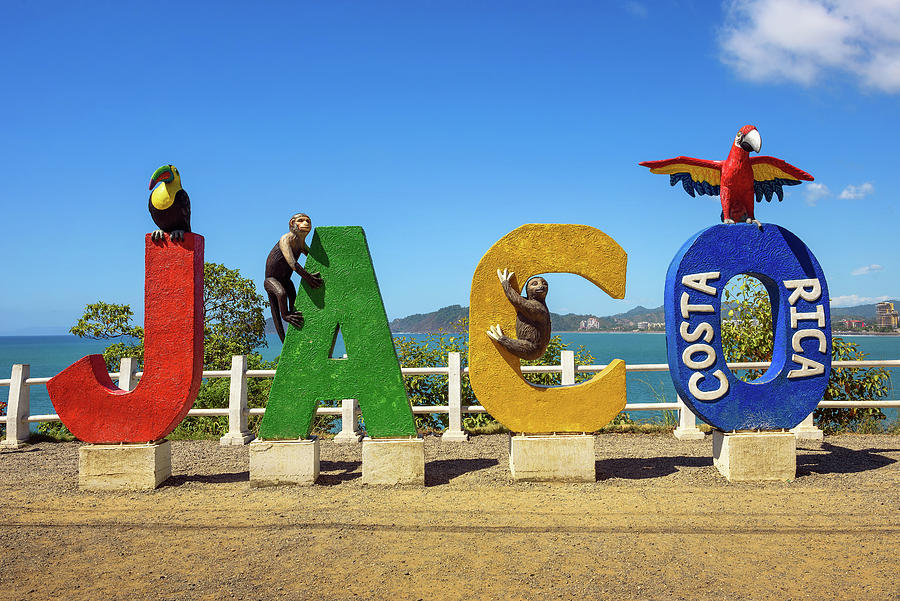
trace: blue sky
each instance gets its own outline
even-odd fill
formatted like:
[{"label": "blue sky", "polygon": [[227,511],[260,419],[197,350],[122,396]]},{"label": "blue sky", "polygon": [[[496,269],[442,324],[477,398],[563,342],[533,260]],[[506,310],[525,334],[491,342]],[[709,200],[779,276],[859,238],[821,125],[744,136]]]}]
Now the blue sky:
[{"label": "blue sky", "polygon": [[724,160],[738,128],[752,122],[762,134],[763,151],[809,171],[817,181],[790,189],[783,203],[757,204],[757,218],[791,229],[814,251],[825,271],[834,305],[843,306],[900,296],[896,162],[900,118],[900,1],[755,0],[736,2],[391,2],[181,3],[7,3],[0,49],[4,74],[0,257],[0,335],[66,332],[90,301],[129,303],[141,314],[143,303],[143,235],[154,228],[147,209],[149,177],[160,164],[175,163],[192,200],[194,230],[206,236],[206,259],[240,269],[261,286],[266,255],[295,211],[309,212],[315,225],[362,225],[367,233],[388,315],[392,318],[467,302],[472,272],[492,243],[523,222],[583,223],[599,227],[629,252],[626,300],[612,300],[577,276],[551,276],[548,303],[553,311],[608,314],[662,303],[666,266],[687,237],[720,219],[718,198],[691,198],[636,163],[682,155]]}]

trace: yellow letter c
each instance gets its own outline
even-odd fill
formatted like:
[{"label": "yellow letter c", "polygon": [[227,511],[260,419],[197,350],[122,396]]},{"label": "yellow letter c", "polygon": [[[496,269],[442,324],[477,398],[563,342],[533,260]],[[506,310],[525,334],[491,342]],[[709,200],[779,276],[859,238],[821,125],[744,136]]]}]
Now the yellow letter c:
[{"label": "yellow letter c", "polygon": [[540,273],[572,273],[586,278],[614,298],[624,298],[626,275],[627,254],[613,239],[598,229],[585,225],[559,224],[528,224],[515,229],[495,243],[482,258],[474,273],[470,296],[469,353],[469,378],[476,396],[488,412],[514,433],[593,432],[606,424],[624,408],[626,399],[625,362],[617,359],[588,381],[579,385],[559,387],[534,386],[522,378],[520,360],[488,337],[486,331],[497,323],[505,332],[514,332],[516,316],[504,294],[496,274],[498,269],[507,269],[516,273],[510,283],[517,289],[521,289],[518,283]]}]

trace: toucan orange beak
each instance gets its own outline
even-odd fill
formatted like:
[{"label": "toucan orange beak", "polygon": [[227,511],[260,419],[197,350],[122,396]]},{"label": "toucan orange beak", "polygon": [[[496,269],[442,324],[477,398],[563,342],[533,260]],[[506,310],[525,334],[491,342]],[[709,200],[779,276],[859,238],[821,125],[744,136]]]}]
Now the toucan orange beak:
[{"label": "toucan orange beak", "polygon": [[153,173],[148,190],[152,190],[156,184],[160,181],[171,182],[174,178],[174,177],[171,165],[166,165],[159,168]]}]

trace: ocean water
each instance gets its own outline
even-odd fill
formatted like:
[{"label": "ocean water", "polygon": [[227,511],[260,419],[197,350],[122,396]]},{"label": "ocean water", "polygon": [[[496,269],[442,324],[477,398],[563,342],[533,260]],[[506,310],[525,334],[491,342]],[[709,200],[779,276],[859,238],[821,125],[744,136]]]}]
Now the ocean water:
[{"label": "ocean water", "polygon": [[[106,345],[103,341],[84,340],[71,336],[0,336],[0,379],[9,378],[13,363],[28,363],[31,367],[31,377],[48,377],[54,375],[85,355],[102,352]],[[594,356],[598,364],[605,364],[614,359],[623,359],[627,364],[666,363],[666,347],[664,333],[561,333],[562,340],[572,349],[582,346]],[[675,401],[675,392],[667,372],[630,373],[627,378],[628,403]],[[870,359],[900,359],[900,336],[843,336],[845,340],[857,343]],[[35,385],[30,388],[31,414],[55,413],[44,385]],[[266,359],[274,359],[280,353],[281,343],[275,334],[267,337],[268,346],[258,350]],[[631,417],[640,420],[656,421],[660,418],[660,412],[634,412]],[[342,356],[345,351],[343,341],[339,338],[333,356]],[[900,379],[900,369],[893,369],[892,384]],[[427,336],[418,334],[404,334],[404,336],[422,340]],[[4,386],[0,391],[0,400],[6,401],[7,390]],[[898,395],[896,389],[890,393],[889,398],[896,399]],[[890,416],[896,416],[896,411],[887,410]]]},{"label": "ocean water", "polygon": [[[69,335],[61,336],[0,336],[0,379],[9,379],[13,364],[28,364],[30,368],[30,377],[50,377],[61,371],[85,355],[102,352],[108,344],[104,341],[88,340]],[[45,385],[32,385],[29,392],[30,413],[34,415],[55,413]],[[6,402],[8,398],[8,387],[0,387],[0,401]]]}]

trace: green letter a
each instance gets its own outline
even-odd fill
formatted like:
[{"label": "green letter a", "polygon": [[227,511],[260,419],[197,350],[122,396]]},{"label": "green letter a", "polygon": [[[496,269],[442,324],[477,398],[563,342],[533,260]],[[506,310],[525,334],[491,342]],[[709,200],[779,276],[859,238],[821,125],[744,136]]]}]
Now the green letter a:
[{"label": "green letter a", "polygon": [[[364,418],[367,434],[373,438],[416,436],[415,423],[407,396],[363,228],[355,226],[315,228],[305,268],[310,273],[320,271],[325,285],[315,290],[303,281],[295,305],[303,313],[304,323],[301,330],[289,325],[259,433],[262,439],[294,439],[309,436],[318,401],[356,398]],[[330,359],[339,328],[347,350],[347,359]]]}]

